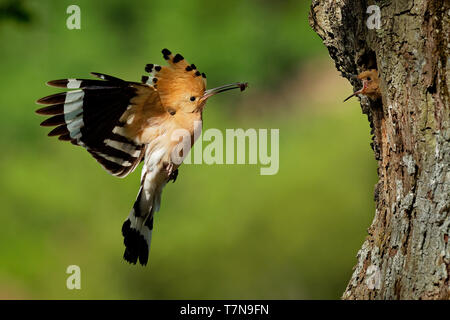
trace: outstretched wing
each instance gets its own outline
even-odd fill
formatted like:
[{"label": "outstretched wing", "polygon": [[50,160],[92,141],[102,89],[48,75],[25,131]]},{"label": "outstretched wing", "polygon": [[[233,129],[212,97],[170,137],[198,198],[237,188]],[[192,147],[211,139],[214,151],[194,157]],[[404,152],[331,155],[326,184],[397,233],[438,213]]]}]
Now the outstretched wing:
[{"label": "outstretched wing", "polygon": [[59,136],[59,140],[71,141],[75,145],[83,146],[109,173],[119,177],[123,177],[132,172],[143,158],[145,146],[136,135],[139,130],[129,130],[130,122],[136,115],[129,113],[135,110],[159,110],[146,114],[157,115],[161,109],[161,104],[157,93],[151,85],[125,81],[105,74],[91,73],[103,80],[70,79],[56,80],[48,82],[50,86],[66,88],[75,90],[52,95],[39,99],[38,104],[49,105],[36,111],[40,115],[51,115],[51,117],[42,122],[40,126],[57,126],[47,135],[52,136]]}]

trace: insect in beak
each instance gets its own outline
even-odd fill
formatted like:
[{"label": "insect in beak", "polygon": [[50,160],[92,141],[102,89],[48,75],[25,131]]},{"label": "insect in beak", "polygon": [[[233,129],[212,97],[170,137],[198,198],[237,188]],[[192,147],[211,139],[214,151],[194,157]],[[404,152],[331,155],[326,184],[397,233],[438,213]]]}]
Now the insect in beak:
[{"label": "insect in beak", "polygon": [[246,81],[245,83],[237,82],[238,83],[234,83],[225,85],[211,89],[205,91],[202,97],[200,98],[201,102],[206,102],[207,99],[216,94],[230,90],[239,88],[242,92],[244,90],[248,87],[248,83]]},{"label": "insect in beak", "polygon": [[367,88],[368,83],[369,82],[365,79],[362,80],[363,85],[362,89],[359,90],[355,92],[344,100],[343,102],[345,102],[351,98],[351,97],[356,96],[360,94],[364,93]]}]

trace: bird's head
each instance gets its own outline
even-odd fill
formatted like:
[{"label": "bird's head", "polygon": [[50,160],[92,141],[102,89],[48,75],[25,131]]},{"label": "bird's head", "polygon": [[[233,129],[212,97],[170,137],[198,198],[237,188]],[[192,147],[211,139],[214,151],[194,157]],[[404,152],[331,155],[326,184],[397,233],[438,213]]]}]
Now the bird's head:
[{"label": "bird's head", "polygon": [[206,87],[206,77],[205,73],[200,73],[194,64],[190,64],[179,54],[174,55],[167,49],[162,50],[164,59],[168,61],[169,66],[161,66],[150,64],[146,66],[146,71],[150,73],[150,77],[143,77],[143,81],[151,85],[158,91],[161,102],[164,107],[187,112],[201,112],[210,97],[218,93],[238,88],[242,91],[247,87],[247,83],[234,83],[207,90]]},{"label": "bird's head", "polygon": [[379,81],[378,71],[375,69],[369,69],[371,70],[364,71],[355,77],[362,82],[362,88],[351,95],[344,100],[344,102],[354,96],[361,94],[365,95],[374,100],[380,96]]}]

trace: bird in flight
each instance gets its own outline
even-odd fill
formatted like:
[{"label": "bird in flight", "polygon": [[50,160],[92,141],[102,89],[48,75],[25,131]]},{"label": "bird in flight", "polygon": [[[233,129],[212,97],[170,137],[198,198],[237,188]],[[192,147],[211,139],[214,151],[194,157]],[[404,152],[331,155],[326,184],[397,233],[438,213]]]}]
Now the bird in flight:
[{"label": "bird in flight", "polygon": [[54,80],[47,82],[49,86],[71,89],[75,90],[51,95],[37,100],[37,103],[46,106],[37,110],[37,114],[51,116],[42,122],[40,126],[55,126],[48,136],[58,136],[59,140],[68,141],[75,145],[82,146],[111,174],[118,177],[125,177],[134,170],[139,163],[143,160],[140,188],[136,199],[129,215],[122,227],[125,248],[124,259],[130,263],[136,264],[138,260],[141,265],[147,265],[155,212],[159,211],[163,186],[171,180],[175,181],[181,161],[173,161],[173,155],[177,154],[183,159],[187,154],[186,150],[177,151],[181,140],[172,138],[178,129],[188,133],[190,148],[198,135],[194,135],[194,130],[201,129],[202,113],[208,99],[215,94],[237,88],[242,91],[247,87],[247,83],[233,83],[212,89],[206,90],[206,75],[199,72],[194,64],[190,64],[179,54],[174,55],[167,49],[163,49],[162,54],[169,65],[163,66],[148,63],[144,69],[149,75],[143,76],[141,82],[131,82],[101,73],[90,73],[101,80],[73,79]]}]

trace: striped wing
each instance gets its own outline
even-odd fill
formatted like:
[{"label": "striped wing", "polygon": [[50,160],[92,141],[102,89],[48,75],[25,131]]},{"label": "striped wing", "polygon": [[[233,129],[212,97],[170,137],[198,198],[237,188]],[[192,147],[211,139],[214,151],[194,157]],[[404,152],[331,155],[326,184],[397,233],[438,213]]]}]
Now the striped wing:
[{"label": "striped wing", "polygon": [[83,146],[110,174],[120,177],[124,177],[135,169],[143,158],[145,146],[123,129],[126,124],[126,119],[120,119],[125,112],[133,107],[133,101],[145,101],[145,99],[139,99],[139,95],[146,95],[154,93],[157,97],[152,100],[153,104],[158,104],[157,93],[151,86],[125,81],[105,74],[91,73],[103,80],[67,79],[50,81],[47,85],[77,90],[55,94],[40,99],[36,102],[47,106],[35,111],[42,115],[51,115],[51,117],[42,122],[40,126],[57,126],[47,135],[52,136],[59,136],[59,140],[70,141],[75,145]]}]

